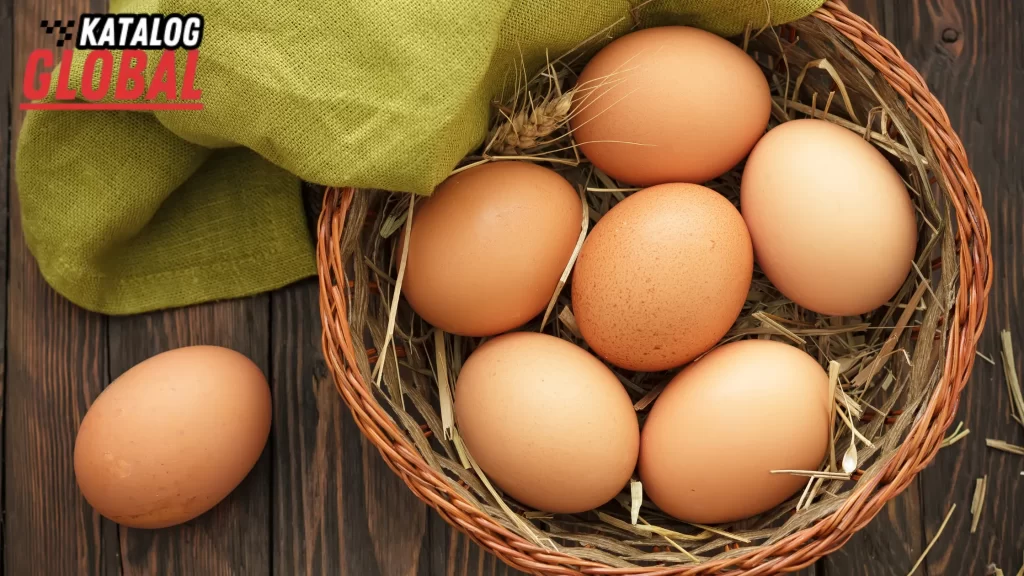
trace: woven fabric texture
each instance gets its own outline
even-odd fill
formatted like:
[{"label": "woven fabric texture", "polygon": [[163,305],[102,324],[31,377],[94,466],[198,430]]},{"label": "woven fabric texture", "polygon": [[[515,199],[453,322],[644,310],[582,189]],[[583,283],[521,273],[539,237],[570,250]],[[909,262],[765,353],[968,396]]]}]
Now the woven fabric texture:
[{"label": "woven fabric texture", "polygon": [[[690,24],[727,36],[741,33],[747,25],[780,24],[805,16],[821,5],[823,0],[656,0],[634,10],[635,1],[511,0],[423,2],[415,0],[247,2],[183,0],[114,1],[111,9],[121,12],[201,13],[206,20],[195,85],[202,90],[203,111],[129,112],[36,111],[28,114],[19,139],[16,169],[25,236],[45,278],[57,291],[87,309],[118,315],[248,295],[273,289],[315,273],[314,256],[300,197],[300,178],[318,184],[429,193],[485,136],[491,103],[515,65],[536,70],[549,54],[561,54],[598,33],[601,39],[618,36],[636,25]],[[82,55],[76,55],[70,82],[81,77]]]}]

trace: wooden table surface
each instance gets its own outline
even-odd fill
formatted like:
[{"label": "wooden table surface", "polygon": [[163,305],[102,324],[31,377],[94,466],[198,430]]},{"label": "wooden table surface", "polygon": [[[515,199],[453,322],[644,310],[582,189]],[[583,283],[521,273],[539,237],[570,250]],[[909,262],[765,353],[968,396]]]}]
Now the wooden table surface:
[{"label": "wooden table surface", "polygon": [[[319,334],[316,286],[307,282],[253,298],[130,317],[106,317],[81,310],[58,296],[43,281],[22,237],[11,150],[21,124],[21,79],[29,50],[47,45],[38,22],[104,10],[103,0],[0,0],[0,158],[11,158],[11,164],[0,162],[0,228],[9,241],[0,261],[4,307],[0,307],[3,382],[2,571],[9,575],[184,574],[192,575],[337,574],[368,576],[514,574],[446,524],[408,492],[360,433],[331,385],[316,380]],[[253,359],[268,376],[274,399],[274,427],[265,453],[246,481],[215,510],[184,526],[156,531],[124,529],[94,513],[76,489],[71,459],[76,430],[91,402],[111,381],[134,364],[164,350],[192,344],[216,344],[237,349]],[[1019,0],[855,0],[852,7],[874,23],[928,79],[966,145],[990,217],[996,266],[988,326],[979,348],[998,360],[998,330],[1009,328],[1016,334],[1018,372],[1024,359],[1024,201],[1024,105],[1024,4]],[[1012,576],[1024,564],[1024,458],[985,449],[984,439],[991,436],[1024,445],[1024,433],[1011,420],[1002,370],[981,360],[962,399],[960,417],[972,434],[945,450],[911,486],[841,550],[803,574],[830,575],[906,575],[955,502],[957,511],[917,574],[982,575],[991,562]],[[988,474],[988,493],[977,533],[969,534],[971,501],[975,479]]]}]

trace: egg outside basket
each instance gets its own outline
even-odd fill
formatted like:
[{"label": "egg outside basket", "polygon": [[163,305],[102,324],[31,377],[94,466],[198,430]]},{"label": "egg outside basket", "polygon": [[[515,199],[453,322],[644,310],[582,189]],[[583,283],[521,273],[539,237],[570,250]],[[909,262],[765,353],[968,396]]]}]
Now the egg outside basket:
[{"label": "egg outside basket", "polygon": [[[907,485],[934,458],[952,421],[975,359],[976,345],[986,318],[992,266],[988,223],[964,149],[941,105],[895,47],[841,3],[830,1],[812,15],[777,32],[772,63],[787,53],[787,65],[806,72],[805,91],[817,80],[823,93],[843,98],[848,118],[867,120],[867,137],[903,162],[905,175],[931,233],[924,233],[915,271],[880,322],[889,326],[884,336],[857,349],[867,351],[832,365],[822,350],[817,356],[835,373],[855,373],[836,396],[846,402],[857,394],[856,388],[882,380],[869,409],[843,411],[872,442],[858,444],[856,470],[849,479],[811,478],[801,497],[757,518],[718,530],[670,521],[645,502],[640,515],[656,527],[630,521],[633,501],[628,490],[599,511],[562,519],[533,514],[500,495],[469,463],[456,433],[450,432],[451,387],[469,342],[434,332],[396,305],[395,281],[382,266],[393,252],[381,229],[397,230],[401,221],[394,217],[400,195],[349,189],[327,189],[318,226],[318,263],[324,355],[337,388],[364,434],[377,446],[388,465],[414,493],[458,529],[515,568],[535,574],[714,574],[726,570],[739,575],[772,574],[800,569],[839,548]],[[801,108],[796,87],[788,103],[789,86],[776,101],[775,120],[828,107],[816,98]],[[868,73],[849,74],[839,96],[834,78],[809,69],[842,67],[822,65],[856,58]],[[762,317],[739,328],[738,335],[784,333]],[[839,453],[852,443],[840,423],[834,435]],[[814,328],[788,331],[799,340],[815,338]],[[808,45],[800,50],[782,47],[799,36]],[[637,406],[648,404],[657,392],[648,390]],[[773,42],[759,47],[771,54]],[[374,365],[387,357],[378,374]]]}]

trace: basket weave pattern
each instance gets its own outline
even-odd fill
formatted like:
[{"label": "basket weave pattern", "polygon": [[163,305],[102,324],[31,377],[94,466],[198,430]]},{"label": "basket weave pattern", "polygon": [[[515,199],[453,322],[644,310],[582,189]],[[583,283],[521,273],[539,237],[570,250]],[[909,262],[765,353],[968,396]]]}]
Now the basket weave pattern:
[{"label": "basket weave pattern", "polygon": [[942,106],[930,92],[920,74],[874,28],[839,2],[829,1],[811,16],[840,32],[887,81],[923,125],[938,163],[931,171],[943,177],[952,219],[956,224],[957,288],[952,309],[945,319],[947,343],[938,383],[900,446],[889,457],[881,472],[858,484],[839,509],[810,526],[771,543],[751,549],[742,554],[687,565],[620,568],[548,550],[514,533],[462,496],[443,475],[428,464],[403,429],[380,403],[373,382],[366,381],[359,368],[358,350],[349,323],[353,298],[345,280],[350,248],[342,240],[352,203],[356,189],[328,189],[318,225],[318,263],[324,355],[335,384],[363,433],[379,449],[389,467],[423,500],[454,526],[516,569],[543,575],[610,574],[683,575],[713,574],[725,569],[752,576],[802,569],[842,546],[857,531],[869,522],[888,501],[904,490],[918,472],[933,459],[955,415],[959,399],[975,361],[975,350],[987,313],[992,263],[989,229],[978,185],[968,166],[966,153]]}]

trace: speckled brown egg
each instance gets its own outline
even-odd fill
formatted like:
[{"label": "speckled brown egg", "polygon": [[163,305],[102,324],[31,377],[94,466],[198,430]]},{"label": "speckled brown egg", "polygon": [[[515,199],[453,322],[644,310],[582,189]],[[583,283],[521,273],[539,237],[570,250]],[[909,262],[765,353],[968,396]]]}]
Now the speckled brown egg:
[{"label": "speckled brown egg", "polygon": [[751,235],[759,265],[774,285],[787,297],[809,310],[828,315],[860,315],[878,308],[897,293],[910,274],[918,243],[916,212],[901,176],[881,152],[855,133],[824,120],[804,119],[785,123],[771,130],[757,145],[746,164],[741,187],[741,209]]},{"label": "speckled brown egg", "polygon": [[638,422],[630,398],[614,374],[596,358],[569,342],[545,334],[521,332],[503,335],[488,341],[470,355],[459,374],[455,392],[455,414],[459,431],[472,457],[489,478],[510,496],[528,506],[545,512],[574,513],[586,511],[606,503],[624,488],[635,468],[639,444]]},{"label": "speckled brown egg", "polygon": [[429,323],[447,332],[468,336],[486,336],[502,333],[522,325],[545,309],[572,255],[581,232],[582,203],[573,186],[556,172],[529,162],[496,162],[478,166],[451,176],[437,188],[431,197],[415,205],[407,264],[402,291],[412,308]]},{"label": "speckled brown egg", "polygon": [[658,371],[678,367],[708,350],[724,336],[740,314],[752,281],[753,254],[749,235],[740,213],[725,197],[703,186],[692,184],[665,184],[639,191],[625,199],[604,215],[587,238],[576,263],[572,281],[572,306],[581,334],[595,353],[621,368],[643,371]]},{"label": "speckled brown egg", "polygon": [[270,390],[260,369],[245,356],[229,349],[209,346],[179,348],[153,357],[126,371],[100,394],[89,409],[79,428],[74,451],[75,476],[83,495],[97,512],[119,524],[136,528],[160,528],[186,522],[212,508],[238,486],[258,460],[268,438],[272,412]]},{"label": "speckled brown egg", "polygon": [[624,182],[642,186],[673,182],[704,182],[720,176],[738,164],[765,132],[771,111],[771,98],[767,80],[756,62],[735,45],[717,35],[692,27],[668,26],[637,31],[617,39],[596,54],[581,73],[576,90],[571,121],[575,139],[586,157],[605,173]]},{"label": "speckled brown egg", "polygon": [[816,470],[822,463],[829,443],[828,375],[809,354],[787,344],[765,340],[745,340],[718,347],[679,373],[660,394],[646,419],[642,433],[639,472],[645,495],[667,514],[685,521],[707,524],[731,522],[762,513],[785,501],[806,484],[806,478],[788,474],[770,474],[774,470]]}]

